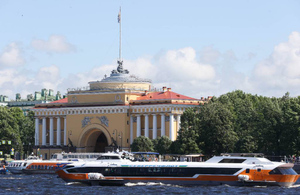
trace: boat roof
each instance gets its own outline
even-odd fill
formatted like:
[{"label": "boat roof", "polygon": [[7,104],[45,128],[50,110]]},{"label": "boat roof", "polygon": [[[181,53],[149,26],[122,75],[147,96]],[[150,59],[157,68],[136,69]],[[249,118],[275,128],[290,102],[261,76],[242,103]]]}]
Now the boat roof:
[{"label": "boat roof", "polygon": [[153,155],[159,155],[159,153],[153,152],[132,152],[132,154],[140,154]]}]

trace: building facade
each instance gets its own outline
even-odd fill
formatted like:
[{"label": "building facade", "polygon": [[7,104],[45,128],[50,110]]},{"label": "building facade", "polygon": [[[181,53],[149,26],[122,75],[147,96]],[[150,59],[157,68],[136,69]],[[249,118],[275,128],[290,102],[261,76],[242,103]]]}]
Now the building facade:
[{"label": "building facade", "polygon": [[104,152],[118,148],[121,150],[130,150],[130,145],[134,139],[140,136],[144,136],[153,139],[163,136],[169,137],[172,141],[176,140],[178,131],[180,127],[180,117],[187,108],[198,107],[209,99],[197,99],[185,96],[174,92],[169,88],[164,87],[159,90],[153,89],[150,80],[138,78],[129,74],[129,71],[123,69],[122,62],[118,61],[119,65],[117,69],[112,71],[110,76],[98,81],[89,82],[89,87],[82,89],[74,89],[68,90],[67,98],[45,104],[37,104],[33,110],[35,114],[35,147],[34,151],[43,155],[43,158],[48,159],[52,153],[64,151],[83,152]]},{"label": "building facade", "polygon": [[15,99],[16,100],[9,100],[8,96],[0,95],[0,105],[5,106],[12,108],[15,107],[19,108],[23,111],[24,115],[27,115],[28,111],[35,107],[36,104],[41,104],[48,103],[52,102],[56,100],[62,99],[62,97],[59,91],[58,90],[56,94],[53,93],[55,92],[51,89],[47,90],[48,89],[42,89],[41,92],[36,91],[34,94],[28,94],[26,98],[21,98],[21,94],[19,93],[16,94]]}]

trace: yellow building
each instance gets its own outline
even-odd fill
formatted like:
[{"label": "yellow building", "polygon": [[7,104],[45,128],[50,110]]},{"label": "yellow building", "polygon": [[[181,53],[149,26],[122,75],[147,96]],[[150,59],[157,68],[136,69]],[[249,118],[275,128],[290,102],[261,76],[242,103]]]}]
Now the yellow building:
[{"label": "yellow building", "polygon": [[110,76],[98,81],[89,82],[89,89],[74,89],[68,91],[67,98],[45,104],[36,105],[33,110],[35,114],[35,152],[42,154],[44,159],[48,159],[52,153],[64,151],[89,152],[103,152],[118,148],[126,150],[130,150],[130,145],[136,137],[143,136],[153,139],[164,135],[168,137],[173,141],[177,139],[177,133],[180,127],[180,117],[187,108],[192,107],[196,107],[206,101],[204,98],[198,99],[191,98],[171,91],[171,88],[164,87],[160,90],[154,90],[150,80],[138,78],[129,74],[129,71],[123,69],[122,61],[118,61],[118,69],[112,71]]}]

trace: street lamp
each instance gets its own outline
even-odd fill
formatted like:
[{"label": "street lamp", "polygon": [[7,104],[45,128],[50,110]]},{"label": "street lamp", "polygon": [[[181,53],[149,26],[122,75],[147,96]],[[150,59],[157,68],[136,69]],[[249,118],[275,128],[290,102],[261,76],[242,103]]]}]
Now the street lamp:
[{"label": "street lamp", "polygon": [[117,129],[114,129],[113,131],[113,135],[115,135],[116,137],[115,141],[113,137],[112,136],[112,140],[116,142],[115,144],[118,149],[117,139]]},{"label": "street lamp", "polygon": [[119,134],[119,138],[121,139],[121,148],[120,148],[122,152],[122,139],[123,135],[122,130]]}]

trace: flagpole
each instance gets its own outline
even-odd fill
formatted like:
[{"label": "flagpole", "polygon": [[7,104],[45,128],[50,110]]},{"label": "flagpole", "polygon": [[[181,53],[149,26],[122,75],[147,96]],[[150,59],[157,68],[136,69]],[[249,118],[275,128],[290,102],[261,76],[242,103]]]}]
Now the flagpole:
[{"label": "flagpole", "polygon": [[121,8],[120,6],[119,17],[119,60],[122,61],[121,56]]}]

